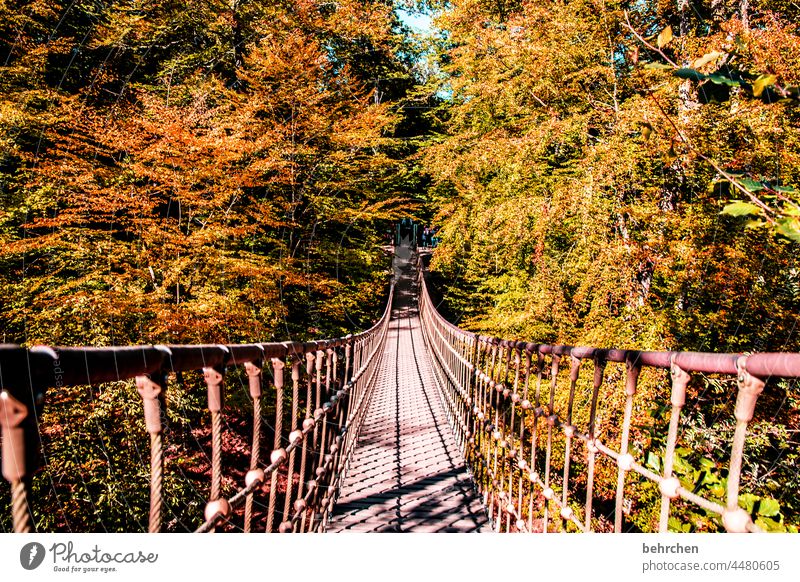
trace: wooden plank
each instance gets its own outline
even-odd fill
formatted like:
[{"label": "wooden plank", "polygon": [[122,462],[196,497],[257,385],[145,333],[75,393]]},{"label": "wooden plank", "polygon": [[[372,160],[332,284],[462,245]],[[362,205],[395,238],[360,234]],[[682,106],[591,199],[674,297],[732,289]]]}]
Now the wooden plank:
[{"label": "wooden plank", "polygon": [[392,320],[382,365],[346,478],[327,528],[328,532],[482,532],[491,530],[489,520],[451,431],[423,341],[419,318],[411,309],[405,309]]}]

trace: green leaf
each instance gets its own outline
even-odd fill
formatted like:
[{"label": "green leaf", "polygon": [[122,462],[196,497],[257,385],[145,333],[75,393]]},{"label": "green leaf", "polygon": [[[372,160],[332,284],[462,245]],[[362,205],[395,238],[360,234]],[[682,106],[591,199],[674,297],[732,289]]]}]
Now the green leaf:
[{"label": "green leaf", "polygon": [[785,204],[782,209],[782,213],[787,216],[794,217],[800,217],[800,209],[793,205]]},{"label": "green leaf", "polygon": [[659,456],[649,451],[646,456],[646,466],[651,469],[655,472],[659,472],[661,469],[661,460]]},{"label": "green leaf", "polygon": [[748,493],[739,495],[739,506],[745,509],[748,513],[752,513],[753,508],[756,502],[759,498],[755,495]]},{"label": "green leaf", "polygon": [[735,201],[726,205],[721,212],[721,214],[726,214],[732,216],[744,216],[759,213],[759,207],[751,203],[739,201]]},{"label": "green leaf", "polygon": [[718,51],[711,51],[695,61],[693,64],[693,68],[699,68],[717,59],[725,54],[725,53]]},{"label": "green leaf", "polygon": [[670,532],[678,532],[682,531],[682,524],[677,518],[673,517],[668,517],[668,528]]},{"label": "green leaf", "polygon": [[798,193],[797,189],[795,187],[789,186],[777,186],[773,187],[773,189],[778,192],[788,194],[794,194]]},{"label": "green leaf", "polygon": [[659,33],[657,40],[657,45],[659,49],[663,48],[669,44],[673,38],[673,32],[671,26],[668,26]]},{"label": "green leaf", "polygon": [[781,235],[800,244],[800,219],[792,217],[781,217],[776,222],[776,232]]},{"label": "green leaf", "polygon": [[657,63],[647,63],[644,67],[645,69],[658,70],[672,70],[676,67],[666,64],[662,63]]},{"label": "green leaf", "polygon": [[676,456],[674,460],[673,468],[676,474],[681,475],[693,475],[693,469],[687,461],[680,457]]},{"label": "green leaf", "polygon": [[723,84],[732,87],[737,87],[741,85],[740,81],[732,79],[728,77],[718,74],[707,75],[707,79],[708,79],[717,84]]},{"label": "green leaf", "polygon": [[770,532],[787,532],[786,527],[781,523],[767,517],[760,517],[755,520],[755,524],[765,531]]},{"label": "green leaf", "polygon": [[704,468],[708,469],[712,469],[716,467],[716,466],[715,462],[710,459],[704,457],[700,459],[699,464]]},{"label": "green leaf", "polygon": [[764,184],[758,181],[746,178],[738,179],[738,183],[745,188],[750,192],[757,192],[765,189]]},{"label": "green leaf", "polygon": [[774,75],[768,74],[764,75],[762,74],[757,78],[752,87],[753,95],[757,97],[763,93],[764,89],[775,84],[778,78]]},{"label": "green leaf", "polygon": [[675,70],[673,74],[678,77],[684,79],[688,79],[694,81],[700,81],[708,78],[708,76],[695,70],[691,68],[682,68]]},{"label": "green leaf", "polygon": [[702,471],[695,471],[694,481],[695,491],[699,487],[703,485],[707,482],[708,472],[704,470]]},{"label": "green leaf", "polygon": [[778,501],[774,499],[770,498],[762,498],[759,503],[757,513],[762,516],[767,517],[771,517],[777,515],[780,511],[780,505]]}]

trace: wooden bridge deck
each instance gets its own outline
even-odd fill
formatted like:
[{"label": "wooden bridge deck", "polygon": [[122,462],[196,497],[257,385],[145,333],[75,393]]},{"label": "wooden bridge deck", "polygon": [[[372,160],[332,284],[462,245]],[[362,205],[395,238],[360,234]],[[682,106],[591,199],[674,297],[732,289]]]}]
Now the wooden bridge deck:
[{"label": "wooden bridge deck", "polygon": [[453,436],[424,345],[420,323],[413,302],[414,294],[408,247],[399,247],[395,263],[397,276],[396,299],[382,363],[345,482],[327,528],[328,532],[478,532],[490,530],[489,520]]}]

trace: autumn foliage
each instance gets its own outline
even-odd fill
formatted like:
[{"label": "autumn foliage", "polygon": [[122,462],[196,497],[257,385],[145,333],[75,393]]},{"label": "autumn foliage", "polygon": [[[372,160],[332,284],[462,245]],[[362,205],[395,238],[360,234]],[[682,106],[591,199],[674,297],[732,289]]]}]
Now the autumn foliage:
[{"label": "autumn foliage", "polygon": [[391,5],[383,2],[340,2],[334,5],[301,0],[287,3],[198,2],[23,3],[2,5],[2,119],[0,125],[3,208],[0,216],[3,335],[6,342],[97,345],[258,340],[340,334],[367,323],[378,314],[385,289],[387,264],[378,247],[381,221],[395,216],[406,194],[394,182],[402,159],[395,144],[396,104],[404,86],[395,82],[392,96],[373,79],[392,71],[408,84]]},{"label": "autumn foliage", "polygon": [[[411,51],[390,2],[368,0],[257,2],[233,0],[68,2],[37,0],[0,3],[0,343],[100,346],[138,344],[306,340],[333,337],[366,329],[382,313],[389,283],[389,260],[382,248],[384,230],[412,207],[409,154],[414,150],[401,106],[411,85]],[[50,392],[40,421],[47,464],[33,482],[37,528],[46,531],[138,531],[147,512],[148,446],[139,397],[129,381],[100,386],[64,388]],[[165,459],[166,531],[187,531],[198,526],[207,485],[208,416],[201,377],[189,374],[170,377]],[[235,372],[228,377],[225,460],[235,465],[245,450],[243,428],[253,405]],[[0,482],[0,506],[9,505],[6,481]],[[3,511],[0,532],[10,529],[9,515]],[[263,412],[274,418],[274,401]],[[234,487],[233,475],[227,475],[225,488]]]},{"label": "autumn foliage", "polygon": [[[390,0],[244,2],[240,0],[55,0],[0,2],[0,342],[24,344],[98,345],[262,341],[330,337],[362,329],[376,319],[388,286],[388,261],[379,244],[395,219],[415,213],[440,229],[431,268],[450,315],[462,327],[503,337],[550,343],[661,350],[800,351],[800,24],[798,3],[785,0],[450,0],[409,0],[397,4],[433,9],[439,35],[422,45],[401,28]],[[53,495],[42,512],[46,528],[134,529],[130,515],[144,515],[146,461],[136,455],[146,446],[136,393],[122,382],[101,390],[78,387],[59,393],[45,420],[51,473],[34,484],[39,495]],[[778,496],[781,482],[796,492],[800,468],[797,384],[769,385],[747,454],[751,511]],[[205,421],[199,378],[181,378],[169,397],[176,398],[167,490],[186,505],[173,508],[168,529],[191,529],[203,496],[183,474],[197,469]],[[692,384],[682,450],[687,481],[701,463],[711,463],[699,486],[712,493],[725,479],[714,455],[732,427],[715,421],[730,412],[730,382],[705,376]],[[645,381],[633,431],[643,459],[657,470],[666,416],[663,377]],[[775,529],[797,527],[800,503],[793,499],[768,508]],[[684,514],[674,529],[712,530],[712,517]],[[620,403],[611,397],[603,430],[617,430]],[[246,396],[229,409],[231,427],[249,412]],[[636,490],[634,501],[655,508],[655,490]],[[98,511],[87,518],[84,499],[97,501]],[[107,477],[122,473],[133,475],[126,485]],[[643,510],[640,528],[653,516]],[[194,442],[194,456],[181,452]]]},{"label": "autumn foliage", "polygon": [[[746,23],[738,3],[711,2],[711,8],[672,2],[604,2],[577,0],[552,2],[456,2],[437,21],[449,33],[439,58],[452,99],[438,114],[441,136],[426,150],[425,165],[436,183],[432,192],[445,236],[434,263],[452,282],[451,297],[472,328],[550,342],[655,349],[789,351],[800,347],[796,327],[800,295],[798,185],[800,178],[798,102],[790,90],[799,84],[800,42],[795,6],[777,3],[751,3]],[[669,63],[719,74],[719,78],[689,80]],[[764,205],[749,213],[734,201]],[[757,98],[752,94],[758,78],[763,85]]]},{"label": "autumn foliage", "polygon": [[[746,352],[799,350],[800,274],[800,134],[800,34],[797,5],[789,2],[700,2],[567,0],[490,2],[479,0],[454,0],[436,19],[443,33],[436,60],[442,73],[427,90],[448,96],[434,116],[436,133],[424,153],[424,166],[434,182],[429,192],[442,235],[431,265],[451,315],[462,327],[499,337],[543,343],[641,349]],[[798,384],[772,381],[762,398],[748,439],[742,505],[765,530],[798,531]],[[690,386],[688,404],[681,419],[675,470],[686,487],[714,499],[724,499],[735,387],[732,381],[696,373]],[[633,413],[633,455],[660,472],[669,417],[669,377],[653,373],[642,380]],[[652,531],[657,523],[658,488],[633,479],[627,492],[633,507],[625,530]],[[617,378],[607,377],[597,428],[604,442],[618,443],[624,396]],[[671,515],[671,531],[719,531],[718,517],[680,505]],[[613,491],[597,490],[597,503],[613,505]],[[567,390],[557,394],[558,411],[566,407]],[[573,467],[585,467],[582,454],[572,454]],[[614,467],[601,467],[612,486]]]}]

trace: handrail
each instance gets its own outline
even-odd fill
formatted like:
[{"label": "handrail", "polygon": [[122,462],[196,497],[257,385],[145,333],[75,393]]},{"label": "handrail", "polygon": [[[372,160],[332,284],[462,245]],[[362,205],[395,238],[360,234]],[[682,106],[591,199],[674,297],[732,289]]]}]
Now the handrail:
[{"label": "handrail", "polygon": [[[63,387],[134,379],[143,403],[143,411],[151,444],[151,456],[149,532],[162,530],[163,418],[169,374],[202,370],[207,388],[212,434],[211,491],[199,532],[209,531],[232,516],[232,511],[246,504],[243,529],[251,530],[253,493],[264,484],[270,483],[266,531],[323,531],[351,452],[382,355],[390,318],[394,288],[392,284],[383,316],[367,331],[338,338],[306,342],[191,345],[150,345],[115,347],[61,347],[39,346],[28,348],[0,343],[0,433],[2,437],[2,474],[11,485],[13,526],[15,532],[30,532],[34,529],[31,493],[31,478],[39,468],[39,417],[49,395]],[[245,369],[254,410],[251,461],[244,487],[228,499],[222,497],[222,411],[224,407],[224,376],[230,366]],[[261,461],[261,442],[262,367],[272,365],[276,412],[274,441],[268,464]],[[279,525],[275,528],[278,469],[287,464],[289,473],[300,472],[300,484],[295,490],[290,478]],[[283,388],[285,367],[291,368],[292,410],[290,426],[283,432]],[[300,455],[300,468],[296,467],[295,456]]]},{"label": "handrail", "polygon": [[[551,513],[555,508],[563,531],[568,521],[579,531],[594,531],[597,517],[593,509],[596,454],[604,455],[618,464],[614,532],[622,531],[626,477],[632,471],[659,485],[661,500],[658,531],[667,532],[671,502],[679,497],[720,516],[727,532],[751,532],[762,531],[739,504],[740,480],[748,425],[752,419],[759,396],[770,378],[800,378],[800,353],[738,354],[607,349],[543,344],[511,340],[472,333],[449,323],[436,309],[428,291],[423,270],[419,270],[419,306],[425,340],[433,360],[438,382],[442,385],[451,420],[465,456],[475,472],[479,488],[483,491],[498,531],[547,531]],[[735,376],[738,389],[734,415],[736,426],[731,442],[725,506],[697,494],[678,480],[674,473],[674,456],[679,434],[679,421],[692,373]],[[634,458],[630,442],[633,407],[641,370],[645,368],[668,369],[671,376],[671,412],[662,473],[656,474]],[[625,401],[619,448],[602,442],[595,426],[607,364],[623,364],[625,369]],[[586,455],[586,494],[580,519],[569,497],[573,440],[584,444]],[[576,384],[586,360],[593,362],[592,391],[585,428],[574,425]],[[557,410],[555,398],[563,362],[569,362],[569,385],[566,410]],[[553,459],[555,438],[563,438],[563,469],[560,479],[560,496],[554,489]],[[550,389],[542,391],[542,381],[550,379]]]}]

